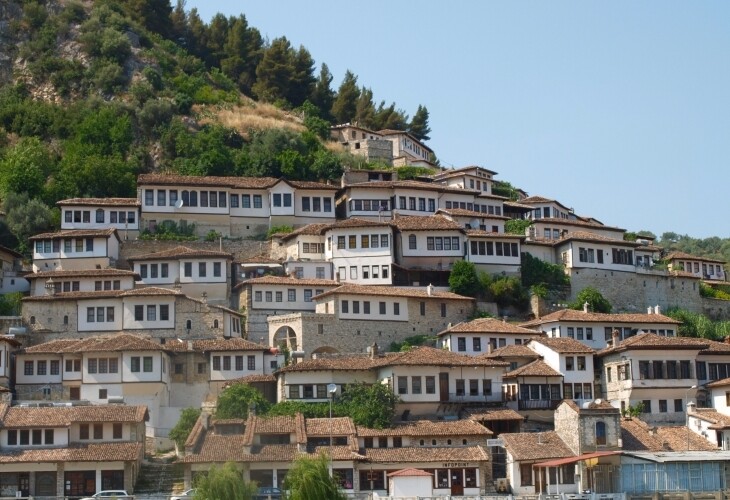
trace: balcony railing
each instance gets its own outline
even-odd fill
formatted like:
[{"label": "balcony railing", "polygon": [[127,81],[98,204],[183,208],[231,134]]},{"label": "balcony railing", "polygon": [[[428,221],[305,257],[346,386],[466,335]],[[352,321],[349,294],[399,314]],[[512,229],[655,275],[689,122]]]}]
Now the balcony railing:
[{"label": "balcony railing", "polygon": [[561,402],[563,400],[518,400],[518,410],[555,410]]}]

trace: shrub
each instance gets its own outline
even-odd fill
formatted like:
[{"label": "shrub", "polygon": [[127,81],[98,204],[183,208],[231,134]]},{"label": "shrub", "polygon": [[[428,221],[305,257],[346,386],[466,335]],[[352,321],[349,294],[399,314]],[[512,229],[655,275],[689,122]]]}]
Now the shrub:
[{"label": "shrub", "polygon": [[182,410],[179,420],[169,432],[169,438],[175,442],[180,450],[182,449],[190,433],[201,413],[201,408],[186,408]]},{"label": "shrub", "polygon": [[611,313],[612,306],[608,300],[604,298],[600,292],[596,289],[591,287],[587,287],[579,292],[576,297],[576,300],[569,305],[570,309],[581,310],[587,301],[590,312],[607,313]]},{"label": "shrub", "polygon": [[454,263],[453,267],[449,276],[449,285],[452,292],[462,295],[472,297],[476,297],[480,290],[480,284],[476,268],[473,263],[461,260]]}]

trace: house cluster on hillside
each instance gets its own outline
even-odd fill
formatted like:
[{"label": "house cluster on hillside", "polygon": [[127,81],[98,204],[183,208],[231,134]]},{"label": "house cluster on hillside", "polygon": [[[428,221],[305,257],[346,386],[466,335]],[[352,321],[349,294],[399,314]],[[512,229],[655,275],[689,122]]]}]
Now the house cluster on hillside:
[{"label": "house cluster on hillside", "polygon": [[[180,453],[188,485],[212,464],[233,460],[247,477],[263,486],[280,486],[294,457],[327,453],[341,485],[346,491],[394,494],[412,481],[432,496],[501,491],[518,494],[598,492],[709,491],[726,487],[725,476],[708,479],[730,461],[730,344],[678,337],[679,323],[652,306],[644,313],[603,314],[560,309],[519,325],[496,319],[474,319],[477,301],[445,290],[453,264],[462,259],[491,274],[519,276],[522,254],[564,265],[568,275],[623,272],[645,280],[663,251],[650,240],[624,241],[625,230],[582,217],[555,200],[534,196],[511,201],[494,193],[495,171],[472,166],[399,181],[397,171],[347,171],[340,185],[269,178],[209,177],[145,174],[138,177],[138,198],[80,198],[60,201],[61,230],[31,236],[32,272],[22,272],[21,255],[0,247],[0,292],[24,291],[21,325],[13,325],[0,340],[0,496],[83,496],[105,489],[133,489],[147,446],[169,447],[168,433],[185,407],[211,407],[226,385],[244,383],[256,387],[271,401],[328,402],[358,382],[387,385],[399,398],[396,423],[389,429],[364,429],[349,418],[315,419],[251,415],[247,420],[218,420],[204,412]],[[332,131],[349,150],[395,165],[430,165],[431,150],[405,132],[373,132],[346,124]],[[123,252],[139,234],[173,226],[201,237],[247,238],[272,232],[266,252],[244,259],[223,247],[202,249],[198,244],[150,245],[137,252]],[[723,263],[682,254],[668,255],[672,287],[697,291],[698,282],[725,283]],[[389,353],[383,349],[418,335],[436,337],[436,346]],[[505,232],[506,221],[516,218],[532,220],[524,236]],[[649,468],[665,479],[662,487],[634,480]],[[671,483],[672,473],[687,480]]]}]

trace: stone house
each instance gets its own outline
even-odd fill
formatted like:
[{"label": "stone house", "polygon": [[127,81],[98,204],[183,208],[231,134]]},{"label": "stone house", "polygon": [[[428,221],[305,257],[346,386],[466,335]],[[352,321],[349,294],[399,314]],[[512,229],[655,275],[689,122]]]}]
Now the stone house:
[{"label": "stone house", "polygon": [[[11,380],[13,379],[12,366],[14,354],[21,345],[20,341],[14,337],[5,335],[1,335],[0,338],[0,393],[4,390],[9,390]],[[4,400],[2,398],[3,394],[0,394],[0,401]]]},{"label": "stone house", "polygon": [[590,311],[585,306],[582,310],[562,309],[543,316],[520,325],[525,328],[541,331],[551,338],[569,338],[577,340],[596,350],[605,348],[612,342],[614,330],[619,333],[619,340],[623,340],[642,332],[654,333],[663,336],[673,337],[677,335],[679,326],[681,322],[660,313],[659,308],[649,308],[647,313],[599,313]]},{"label": "stone house", "polygon": [[398,130],[385,129],[377,131],[384,139],[391,142],[392,148],[393,166],[414,166],[433,167],[431,160],[433,154],[433,150],[407,132]]},{"label": "stone house", "polygon": [[143,174],[138,177],[138,186],[142,211],[141,229],[152,229],[159,223],[168,220],[181,224],[194,224],[197,236],[205,236],[210,231],[216,231],[225,236],[241,237],[262,234],[272,227],[280,225],[302,226],[310,223],[334,221],[334,196],[337,188],[327,184],[271,178],[223,177],[208,176],[204,177],[156,174]]},{"label": "stone house", "polygon": [[95,406],[29,407],[0,404],[0,494],[4,497],[79,497],[92,495],[101,490],[124,489],[132,493],[145,453],[145,422],[148,410],[143,406],[109,405]]},{"label": "stone house", "polygon": [[330,138],[342,145],[344,149],[348,151],[352,154],[363,156],[369,161],[374,162],[380,162],[388,165],[392,165],[393,159],[393,146],[391,142],[384,139],[381,134],[355,124],[345,123],[347,124],[337,125],[330,128]]},{"label": "stone house", "polygon": [[230,270],[233,257],[231,253],[220,251],[193,249],[181,246],[172,249],[131,257],[129,261],[135,273],[140,277],[141,285],[179,290],[186,295],[192,297],[204,297],[209,303],[228,304],[231,282]]},{"label": "stone house", "polygon": [[139,235],[139,226],[140,202],[135,198],[75,198],[57,201],[57,204],[61,210],[61,230],[68,230],[106,229],[111,228],[116,229],[123,240],[134,239]]},{"label": "stone house", "polygon": [[60,270],[77,270],[100,269],[116,266],[119,255],[120,238],[115,228],[104,229],[64,230],[56,232],[39,234],[29,238],[33,249],[32,254],[33,263],[32,268],[34,272]]},{"label": "stone house", "polygon": [[4,294],[16,292],[26,292],[30,289],[23,266],[23,255],[11,249],[0,245],[0,294]]},{"label": "stone house", "polygon": [[317,352],[364,352],[374,341],[386,346],[393,342],[400,342],[411,336],[418,334],[435,335],[449,324],[464,321],[473,313],[474,299],[449,292],[436,291],[433,287],[417,288],[406,288],[379,286],[362,286],[354,284],[345,284],[312,298],[316,305],[315,313],[296,313],[269,317],[269,344],[277,346],[284,344],[293,350],[303,350],[307,356]]},{"label": "stone house", "polygon": [[504,200],[502,197],[497,197],[492,194],[492,189],[494,181],[497,172],[478,166],[473,165],[455,169],[445,169],[432,176],[433,182],[447,186],[479,191],[482,196],[492,196]]},{"label": "stone house", "polygon": [[605,398],[623,411],[631,406],[643,405],[644,417],[650,423],[685,422],[685,403],[696,394],[699,383],[695,367],[695,362],[700,351],[708,348],[708,343],[703,339],[680,337],[668,337],[650,333],[642,333],[624,340],[614,339],[613,345],[596,353],[599,363],[602,385],[605,389]]},{"label": "stone house", "polygon": [[438,333],[440,346],[451,351],[471,355],[477,355],[494,352],[499,348],[509,345],[524,345],[531,339],[542,335],[541,333],[493,318],[478,318],[473,320],[456,324]]},{"label": "stone house", "polygon": [[672,252],[665,257],[669,263],[669,269],[683,271],[705,280],[726,282],[725,262],[720,260],[694,256],[683,252]]}]

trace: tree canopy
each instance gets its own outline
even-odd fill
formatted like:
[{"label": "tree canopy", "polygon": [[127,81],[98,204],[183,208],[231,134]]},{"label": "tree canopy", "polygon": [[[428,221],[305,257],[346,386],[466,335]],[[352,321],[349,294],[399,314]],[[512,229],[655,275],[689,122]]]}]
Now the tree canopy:
[{"label": "tree canopy", "polygon": [[589,311],[601,313],[611,313],[612,306],[608,300],[604,298],[602,294],[597,289],[590,287],[586,287],[577,294],[575,301],[570,304],[570,308],[577,310],[583,309],[585,303],[588,303]]},{"label": "tree canopy", "polygon": [[247,384],[233,384],[222,391],[218,397],[215,414],[217,418],[225,419],[234,418],[246,419],[250,411],[254,411],[258,414],[263,414],[267,412],[271,405],[265,398],[260,391]]},{"label": "tree canopy", "polygon": [[285,484],[288,491],[287,500],[346,500],[348,497],[339,486],[336,477],[331,476],[329,472],[329,458],[323,453],[318,458],[299,457],[288,472],[285,479]]}]

